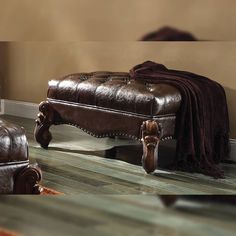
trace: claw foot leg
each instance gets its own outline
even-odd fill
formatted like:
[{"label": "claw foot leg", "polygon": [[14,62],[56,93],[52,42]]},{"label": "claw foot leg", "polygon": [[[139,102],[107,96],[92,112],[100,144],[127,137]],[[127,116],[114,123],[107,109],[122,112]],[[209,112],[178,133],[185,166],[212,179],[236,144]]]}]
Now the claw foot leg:
[{"label": "claw foot leg", "polygon": [[49,130],[50,126],[53,124],[54,120],[54,112],[52,108],[48,102],[42,102],[41,104],[40,102],[39,108],[40,114],[39,112],[38,117],[36,120],[36,124],[34,132],[34,135],[36,140],[41,146],[42,147],[46,149],[48,146],[52,138],[52,136]]}]

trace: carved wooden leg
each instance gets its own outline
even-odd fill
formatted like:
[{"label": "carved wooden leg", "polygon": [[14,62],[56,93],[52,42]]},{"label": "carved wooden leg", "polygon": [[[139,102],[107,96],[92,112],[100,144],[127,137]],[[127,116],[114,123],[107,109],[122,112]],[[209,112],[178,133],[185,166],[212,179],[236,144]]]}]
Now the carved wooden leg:
[{"label": "carved wooden leg", "polygon": [[42,147],[46,149],[48,146],[52,138],[52,136],[49,130],[50,126],[53,124],[54,118],[54,112],[52,108],[49,103],[49,102],[45,101],[47,102],[41,102],[39,106],[39,108],[40,114],[39,112],[38,117],[36,120],[36,124],[34,132],[34,135],[36,140],[41,146]]},{"label": "carved wooden leg", "polygon": [[38,167],[29,165],[21,170],[15,177],[14,186],[14,194],[41,194],[39,193],[43,190],[42,189],[39,185],[40,180],[41,182],[42,176],[40,169]]},{"label": "carved wooden leg", "polygon": [[160,139],[161,134],[161,130],[160,125],[155,121],[149,120],[144,122],[143,123],[141,128],[142,132],[143,154],[142,159],[142,163],[143,167],[147,173],[149,173],[153,172],[157,168],[158,152],[158,147]]}]

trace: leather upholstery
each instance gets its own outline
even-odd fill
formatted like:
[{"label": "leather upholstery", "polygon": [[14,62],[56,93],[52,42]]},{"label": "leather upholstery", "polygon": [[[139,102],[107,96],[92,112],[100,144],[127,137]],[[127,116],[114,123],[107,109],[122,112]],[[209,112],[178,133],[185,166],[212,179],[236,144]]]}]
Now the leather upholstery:
[{"label": "leather upholstery", "polygon": [[99,138],[106,137],[123,136],[140,140],[143,144],[143,154],[142,161],[144,169],[148,174],[156,170],[158,154],[158,144],[160,140],[170,139],[175,137],[175,127],[176,113],[180,107],[181,99],[181,95],[178,89],[164,83],[146,83],[142,81],[138,81],[131,78],[128,73],[116,72],[94,72],[92,73],[81,73],[68,75],[60,79],[54,79],[49,82],[49,86],[47,100],[40,103],[39,108],[40,112],[37,119],[34,133],[36,141],[44,148],[47,148],[52,139],[52,135],[49,130],[51,125],[67,124],[77,126],[86,132]]},{"label": "leather upholstery", "polygon": [[17,126],[3,120],[0,120],[0,165],[7,163],[19,162],[28,160],[28,145],[25,134],[23,128]]},{"label": "leather upholstery", "polygon": [[170,114],[175,114],[180,106],[181,100],[181,94],[175,87],[165,84],[147,84],[137,81],[131,80],[128,73],[118,72],[107,72],[99,71],[101,72],[81,73],[68,75],[60,79],[54,79],[49,81],[48,98],[53,99],[76,103],[92,105],[121,111],[125,111],[144,115],[155,116]]},{"label": "leather upholstery", "polygon": [[15,177],[16,173],[17,173],[25,167],[29,166],[28,153],[28,145],[25,134],[24,129],[20,127],[0,119],[0,194],[8,194],[13,192]]},{"label": "leather upholstery", "polygon": [[15,177],[18,172],[25,167],[28,166],[28,161],[26,162],[20,162],[16,164],[5,164],[0,165],[0,194],[6,194],[13,193]]},{"label": "leather upholstery", "polygon": [[48,100],[48,103],[52,109],[55,113],[54,122],[55,125],[62,124],[67,124],[74,125],[80,128],[91,135],[98,137],[124,136],[129,137],[135,139],[141,139],[141,131],[140,129],[143,122],[149,119],[153,119],[159,122],[163,128],[161,138],[169,137],[170,136],[174,136],[175,126],[175,115],[163,116],[159,116],[158,118],[154,118],[150,116],[139,115],[107,109],[99,109],[94,106],[83,105],[72,103],[68,103],[55,100]]}]

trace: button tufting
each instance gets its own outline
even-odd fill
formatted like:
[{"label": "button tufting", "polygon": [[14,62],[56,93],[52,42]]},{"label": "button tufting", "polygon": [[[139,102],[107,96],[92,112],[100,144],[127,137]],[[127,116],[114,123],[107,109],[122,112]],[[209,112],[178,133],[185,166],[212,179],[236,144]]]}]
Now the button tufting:
[{"label": "button tufting", "polygon": [[49,81],[48,98],[78,103],[94,105],[111,109],[125,111],[145,115],[150,115],[155,116],[159,115],[174,114],[178,111],[181,103],[181,94],[175,87],[165,84],[154,84],[146,83],[146,84],[138,82],[130,78],[129,73],[119,72],[106,72],[102,71],[100,72],[73,74],[69,75],[57,80]]}]

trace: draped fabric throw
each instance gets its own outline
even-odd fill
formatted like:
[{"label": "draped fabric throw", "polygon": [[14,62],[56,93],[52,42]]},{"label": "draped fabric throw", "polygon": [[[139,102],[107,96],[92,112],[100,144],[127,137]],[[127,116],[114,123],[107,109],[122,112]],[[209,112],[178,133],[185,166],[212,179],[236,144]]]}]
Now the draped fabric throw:
[{"label": "draped fabric throw", "polygon": [[198,41],[198,40],[194,35],[189,32],[180,30],[175,28],[166,26],[167,27],[163,27],[158,30],[147,34],[143,36],[140,40],[141,41]]},{"label": "draped fabric throw", "polygon": [[224,173],[216,164],[227,158],[229,150],[229,122],[227,105],[225,92],[222,86],[216,82],[200,75],[188,72],[169,69],[163,65],[151,61],[147,61],[136,66],[130,70],[131,79],[148,83],[165,83],[176,87],[180,91],[182,98],[181,106],[176,116],[176,124],[175,137],[177,141],[176,156],[173,167],[176,169],[192,172],[198,172],[218,178],[224,178]]}]

